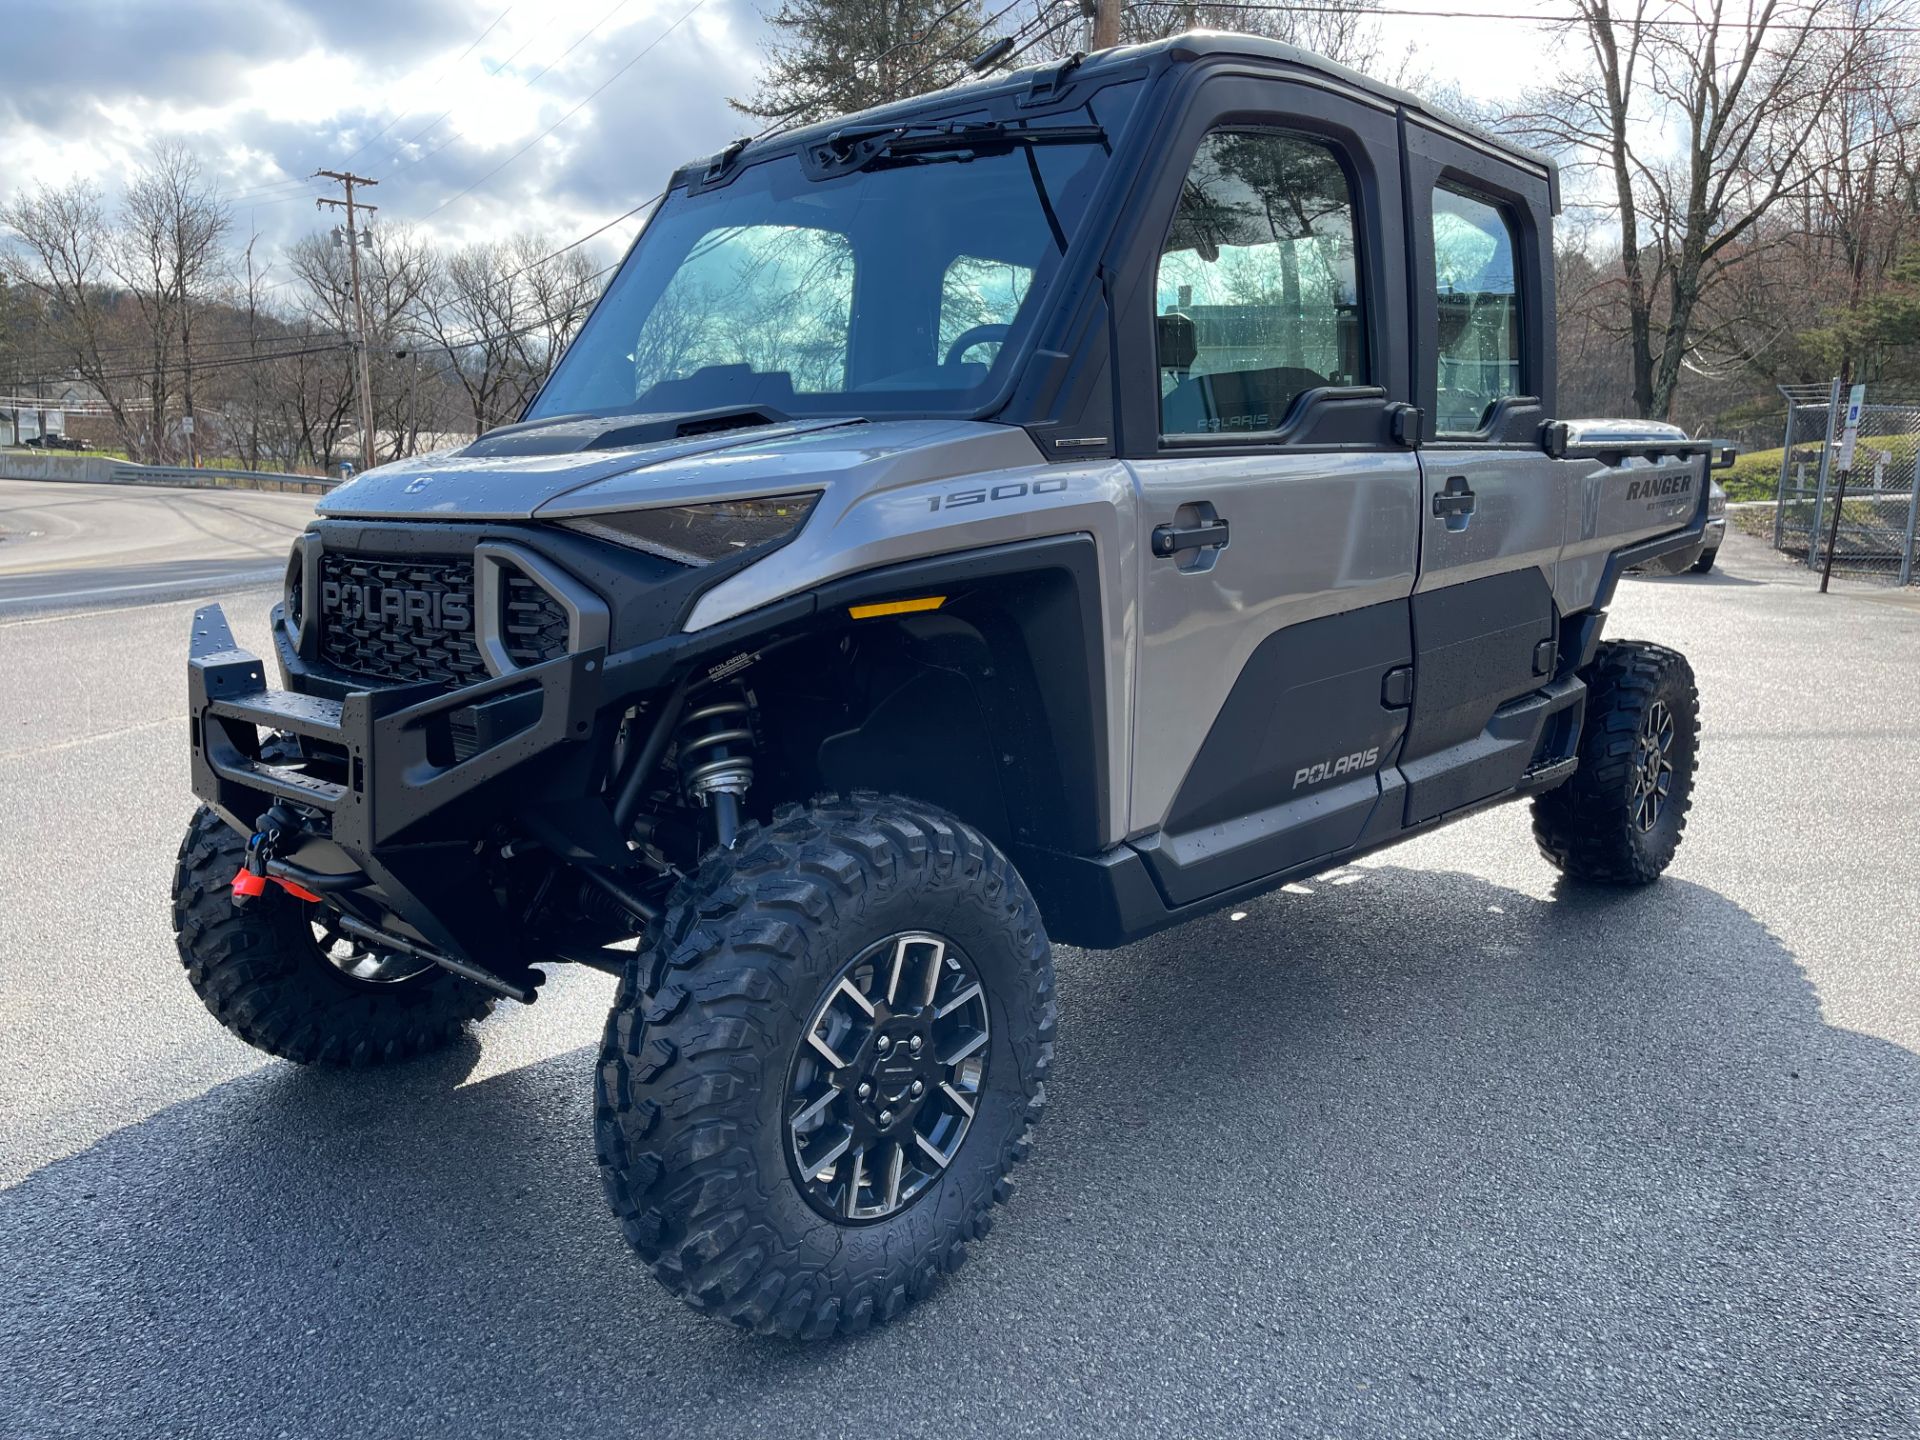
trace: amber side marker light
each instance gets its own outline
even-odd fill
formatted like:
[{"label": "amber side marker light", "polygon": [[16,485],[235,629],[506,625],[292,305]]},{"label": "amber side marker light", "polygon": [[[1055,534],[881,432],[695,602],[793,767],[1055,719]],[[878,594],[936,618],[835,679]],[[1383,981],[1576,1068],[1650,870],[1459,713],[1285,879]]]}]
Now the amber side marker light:
[{"label": "amber side marker light", "polygon": [[848,607],[850,616],[855,620],[935,610],[943,605],[947,596],[937,595],[911,599]]}]

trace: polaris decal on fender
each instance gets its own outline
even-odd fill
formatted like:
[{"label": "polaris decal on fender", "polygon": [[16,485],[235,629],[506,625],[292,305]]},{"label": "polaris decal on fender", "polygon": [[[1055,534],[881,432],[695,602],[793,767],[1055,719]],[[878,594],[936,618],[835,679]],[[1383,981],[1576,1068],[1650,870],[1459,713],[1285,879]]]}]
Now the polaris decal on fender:
[{"label": "polaris decal on fender", "polygon": [[1371,769],[1377,765],[1379,754],[1378,746],[1297,770],[1293,782],[1293,789],[1315,784],[1344,775],[1355,774]]}]

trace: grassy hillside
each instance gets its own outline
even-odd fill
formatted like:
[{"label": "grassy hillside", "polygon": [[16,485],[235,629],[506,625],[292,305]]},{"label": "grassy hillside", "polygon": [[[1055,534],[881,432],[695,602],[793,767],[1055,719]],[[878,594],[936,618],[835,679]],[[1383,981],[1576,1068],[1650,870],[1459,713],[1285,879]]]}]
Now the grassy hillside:
[{"label": "grassy hillside", "polygon": [[[1733,468],[1718,477],[1732,501],[1774,500],[1779,482],[1782,449],[1776,448],[1740,454]],[[1900,434],[1888,436],[1860,436],[1856,453],[1855,483],[1870,483],[1873,465],[1879,457],[1871,452],[1886,451],[1892,456],[1888,469],[1888,483],[1907,489],[1920,449],[1920,436]],[[1796,458],[1805,462],[1809,483],[1817,472],[1820,446],[1816,443],[1795,446]]]}]

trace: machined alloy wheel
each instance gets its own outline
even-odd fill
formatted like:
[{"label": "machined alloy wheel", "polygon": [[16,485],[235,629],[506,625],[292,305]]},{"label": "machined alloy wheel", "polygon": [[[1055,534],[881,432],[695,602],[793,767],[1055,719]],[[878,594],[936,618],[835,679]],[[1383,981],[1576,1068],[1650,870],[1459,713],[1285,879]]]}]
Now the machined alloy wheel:
[{"label": "machined alloy wheel", "polygon": [[859,792],[775,808],[769,823],[748,822],[736,846],[715,848],[678,885],[616,993],[603,1045],[596,1098],[596,1147],[608,1199],[628,1240],[664,1285],[699,1310],[765,1334],[813,1338],[887,1322],[933,1289],[987,1233],[1043,1107],[1056,1019],[1049,948],[1034,899],[1006,857],[981,833],[950,814],[910,798]]},{"label": "machined alloy wheel", "polygon": [[1674,778],[1673,751],[1676,729],[1674,717],[1666,701],[1656,700],[1648,707],[1639,733],[1634,761],[1635,769],[1631,799],[1634,822],[1643,833],[1652,831],[1659,821],[1671,794]]},{"label": "machined alloy wheel", "polygon": [[1651,883],[1668,867],[1677,851],[1691,803],[1699,734],[1698,698],[1692,669],[1679,652],[1646,642],[1612,641],[1599,645],[1593,662],[1582,671],[1587,696],[1574,773],[1560,785],[1534,799],[1534,834],[1544,858],[1570,878],[1599,884],[1636,885]]},{"label": "machined alloy wheel", "polygon": [[431,962],[399,952],[375,952],[363,942],[342,932],[332,911],[309,919],[309,928],[318,955],[348,978],[371,984],[392,984],[411,979],[435,968]]},{"label": "machined alloy wheel", "polygon": [[359,1067],[400,1061],[450,1045],[493,1007],[490,994],[414,957],[376,953],[354,945],[319,908],[271,886],[243,907],[233,903],[232,879],[246,856],[246,840],[204,806],[194,816],[180,849],[173,885],[172,917],[178,952],[190,983],[215,1018],[235,1036],[268,1053],[302,1064]]},{"label": "machined alloy wheel", "polygon": [[789,1154],[795,1179],[813,1208],[841,1222],[860,1223],[886,1219],[925,1195],[956,1156],[977,1110],[988,1059],[991,1026],[985,990],[963,952],[945,937],[929,932],[905,932],[873,944],[846,966],[815,1009],[792,1065],[787,1091]]}]

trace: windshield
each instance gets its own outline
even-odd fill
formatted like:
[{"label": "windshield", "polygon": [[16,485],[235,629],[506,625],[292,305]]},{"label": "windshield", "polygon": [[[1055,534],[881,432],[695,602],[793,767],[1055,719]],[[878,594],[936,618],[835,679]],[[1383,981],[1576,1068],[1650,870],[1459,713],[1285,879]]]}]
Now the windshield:
[{"label": "windshield", "polygon": [[795,151],[750,164],[733,180],[697,195],[676,187],[652,220],[591,318],[527,413],[529,419],[586,411],[686,412],[756,406],[785,414],[962,413],[976,408],[996,390],[1035,314],[1108,159],[1088,108],[1046,122],[1077,127],[1050,144],[1012,142],[940,150],[920,136],[873,156],[864,167],[816,179]]}]

